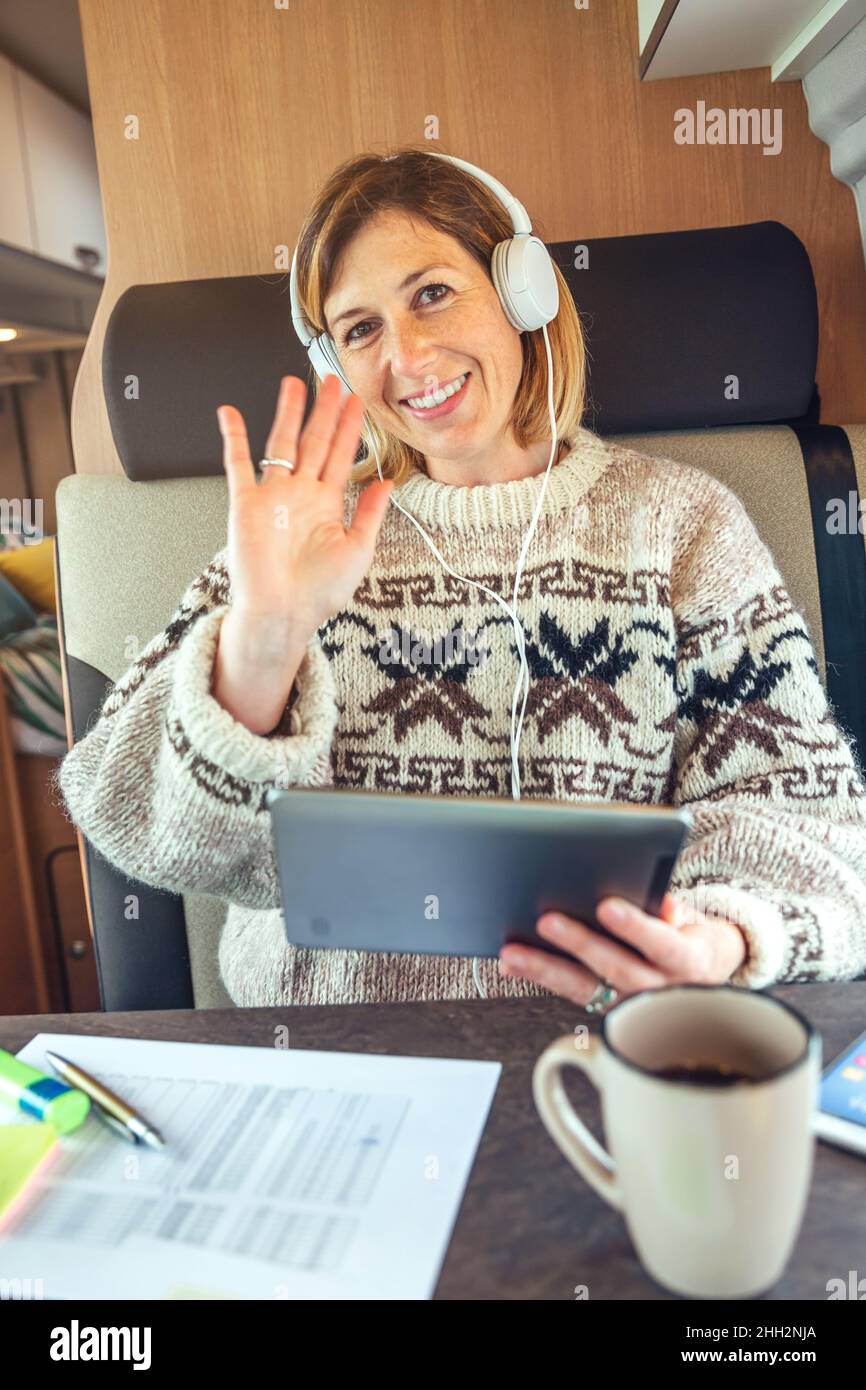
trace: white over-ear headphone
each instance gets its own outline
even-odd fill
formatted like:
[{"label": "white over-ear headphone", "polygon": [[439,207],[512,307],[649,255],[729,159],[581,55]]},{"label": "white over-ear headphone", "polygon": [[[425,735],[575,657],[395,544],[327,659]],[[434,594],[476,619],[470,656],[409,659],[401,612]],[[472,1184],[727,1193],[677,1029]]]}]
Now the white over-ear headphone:
[{"label": "white over-ear headphone", "polygon": [[[548,368],[548,405],[552,434],[551,453],[538,501],[520,552],[512,600],[515,607],[524,561],[542,506],[550,471],[556,454],[557,437],[552,384],[552,359],[546,325],[556,317],[559,307],[559,289],[552,260],[544,243],[532,233],[531,222],[524,208],[500,182],[480,168],[453,156],[431,151],[433,157],[445,159],[477,178],[501,201],[511,219],[514,236],[494,246],[490,275],[507,319],[518,332],[543,330]],[[495,599],[511,618],[517,640],[521,668],[513,695],[511,732],[512,798],[520,799],[518,749],[529,686],[529,676],[525,653],[525,635],[512,606],[490,588],[453,571],[418,521],[397,500],[393,492],[389,500],[414,524],[445,568],[453,576],[480,589]],[[305,318],[298,299],[296,271],[297,247],[291,266],[290,289],[293,325],[320,380],[329,374],[337,375],[348,393],[352,389],[344,373],[334,343],[329,334],[316,335]],[[474,958],[473,975],[479,994],[486,995]],[[515,726],[517,698],[522,683],[524,690],[520,717]],[[378,450],[372,443],[379,476],[383,478]]]}]

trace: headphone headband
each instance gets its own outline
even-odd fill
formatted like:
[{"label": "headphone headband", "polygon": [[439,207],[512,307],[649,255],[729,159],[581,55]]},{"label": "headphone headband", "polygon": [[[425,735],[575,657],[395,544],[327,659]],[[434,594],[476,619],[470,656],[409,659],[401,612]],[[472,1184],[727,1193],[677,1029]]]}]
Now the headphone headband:
[{"label": "headphone headband", "polygon": [[[559,293],[552,262],[545,246],[532,232],[531,222],[523,205],[493,176],[469,162],[441,152],[429,151],[432,156],[450,162],[476,178],[490,190],[502,204],[511,221],[514,235],[494,248],[491,270],[493,281],[506,315],[518,332],[534,330],[551,321],[558,311]],[[351,390],[343,372],[334,342],[326,332],[317,336],[301,310],[297,286],[297,244],[291,265],[290,292],[292,322],[299,338],[306,348],[311,362],[320,378],[332,372],[341,379],[347,390]]]}]

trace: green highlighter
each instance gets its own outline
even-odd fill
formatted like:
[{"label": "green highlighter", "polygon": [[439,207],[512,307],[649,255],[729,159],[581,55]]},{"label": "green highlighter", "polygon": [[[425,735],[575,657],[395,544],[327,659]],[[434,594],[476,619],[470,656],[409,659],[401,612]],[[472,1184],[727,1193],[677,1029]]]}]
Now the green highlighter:
[{"label": "green highlighter", "polygon": [[57,1133],[67,1133],[80,1126],[89,1113],[91,1102],[86,1094],[44,1074],[24,1063],[7,1051],[0,1049],[0,1099],[46,1123]]}]

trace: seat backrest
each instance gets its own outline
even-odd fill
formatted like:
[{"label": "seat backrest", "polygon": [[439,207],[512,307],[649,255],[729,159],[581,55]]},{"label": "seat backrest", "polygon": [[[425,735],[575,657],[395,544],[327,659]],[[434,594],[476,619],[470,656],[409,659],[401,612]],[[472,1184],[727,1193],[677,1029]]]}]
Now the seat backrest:
[{"label": "seat backrest", "polygon": [[[227,489],[224,477],[166,480],[142,486],[119,476],[73,475],[63,479],[56,492],[58,540],[55,551],[60,599],[58,617],[66,671],[66,686],[74,741],[80,740],[95,721],[108,692],[149,640],[166,627],[188,585],[226,543]],[[89,911],[103,1009],[110,1010],[229,1006],[231,1002],[219,979],[215,949],[227,905],[213,898],[181,897],[126,878],[84,838]]]},{"label": "seat backrest", "polygon": [[[817,426],[817,318],[814,285],[806,251],[788,229],[770,222],[741,227],[551,244],[550,248],[581,310],[590,356],[588,427],[646,453],[693,463],[722,480],[742,498],[808,623],[825,676],[825,632],[833,635],[828,670],[838,692],[833,705],[850,729],[861,716],[866,560],[862,533],[827,540],[825,497],[866,487],[866,425],[839,430]],[[243,411],[255,459],[263,454],[280,378],[288,373],[310,378],[305,355],[290,326],[285,276],[253,276],[131,287],[116,303],[106,332],[102,385],[124,477],[73,474],[57,492],[59,617],[73,736],[77,742],[92,725],[110,688],[150,638],[165,627],[188,583],[226,542],[227,496],[214,409],[227,400]],[[127,879],[85,842],[88,899],[103,1006],[107,1010],[222,1006],[231,1003],[220,980],[215,952],[227,905],[215,898],[161,892]],[[130,363],[147,390],[128,392]],[[125,910],[131,894],[137,899],[137,919]],[[866,722],[858,732],[866,749]]]}]

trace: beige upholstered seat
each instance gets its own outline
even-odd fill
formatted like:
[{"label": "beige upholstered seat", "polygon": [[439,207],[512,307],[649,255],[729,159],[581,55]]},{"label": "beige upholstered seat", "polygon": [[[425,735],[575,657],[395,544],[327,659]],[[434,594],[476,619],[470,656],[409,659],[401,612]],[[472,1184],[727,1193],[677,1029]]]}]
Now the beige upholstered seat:
[{"label": "beige upholstered seat", "polygon": [[[76,475],[63,480],[57,494],[63,633],[67,658],[83,663],[113,682],[127,669],[136,652],[167,624],[189,582],[226,542],[227,490],[222,476],[134,483],[120,477]],[[739,495],[772,553],[795,602],[806,617],[824,678],[824,652],[812,525],[802,456],[795,434],[785,426],[761,426],[613,436],[640,452],[694,464],[722,480]],[[226,905],[213,898],[185,895],[183,903],[196,1007],[219,1007],[231,1003],[219,979],[217,945]],[[855,458],[861,494],[866,496],[866,424],[846,427]]]}]

